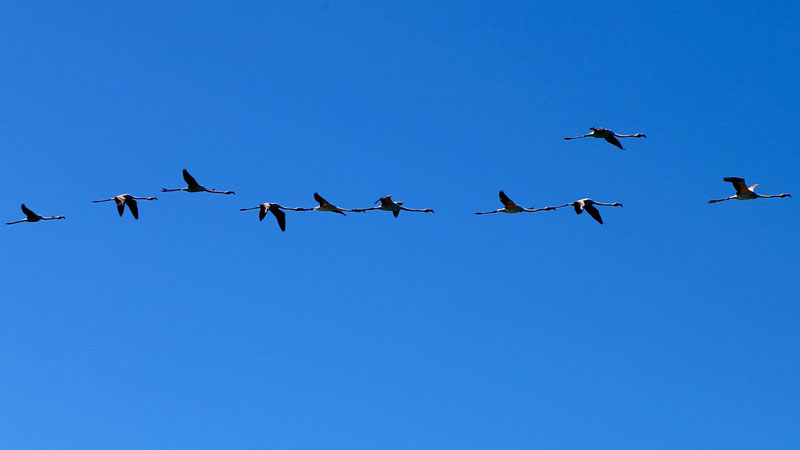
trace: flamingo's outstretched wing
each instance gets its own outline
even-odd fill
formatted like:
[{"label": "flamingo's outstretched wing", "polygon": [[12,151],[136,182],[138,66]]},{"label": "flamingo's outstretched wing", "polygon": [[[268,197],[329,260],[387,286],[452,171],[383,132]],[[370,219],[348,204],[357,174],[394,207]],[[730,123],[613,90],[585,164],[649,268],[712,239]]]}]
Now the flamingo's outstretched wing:
[{"label": "flamingo's outstretched wing", "polygon": [[124,211],[125,201],[117,198],[114,198],[117,207],[118,213],[120,217],[123,216]]},{"label": "flamingo's outstretched wing", "polygon": [[391,205],[393,202],[391,198],[391,195],[386,195],[388,196],[381,197],[379,200],[382,206],[386,207],[391,206]]},{"label": "flamingo's outstretched wing", "polygon": [[127,205],[131,213],[136,220],[138,220],[138,206],[136,200],[129,197],[127,199],[126,197],[124,204]]},{"label": "flamingo's outstretched wing", "polygon": [[183,169],[183,177],[188,186],[188,187],[193,188],[201,186],[199,184],[191,174],[185,169]]},{"label": "flamingo's outstretched wing", "polygon": [[604,138],[605,140],[613,145],[614,145],[620,149],[624,150],[624,149],[619,140],[612,134],[605,137]]},{"label": "flamingo's outstretched wing", "polygon": [[271,211],[275,217],[281,230],[285,232],[286,226],[286,216],[284,212],[278,208],[272,208]]},{"label": "flamingo's outstretched wing", "polygon": [[28,217],[34,217],[39,216],[31,210],[23,203],[22,205],[21,203],[21,209],[24,214]]},{"label": "flamingo's outstretched wing", "polygon": [[724,177],[723,181],[732,183],[738,195],[739,194],[746,194],[750,192],[744,178],[736,177]]},{"label": "flamingo's outstretched wing", "polygon": [[499,197],[501,202],[505,207],[510,208],[516,207],[516,204],[505,194],[503,190],[499,190]]},{"label": "flamingo's outstretched wing", "polygon": [[322,197],[316,192],[314,194],[314,199],[322,206],[330,205],[330,203]]},{"label": "flamingo's outstretched wing", "polygon": [[603,224],[603,221],[599,212],[597,208],[590,204],[585,204],[584,208],[588,214],[601,224]]}]

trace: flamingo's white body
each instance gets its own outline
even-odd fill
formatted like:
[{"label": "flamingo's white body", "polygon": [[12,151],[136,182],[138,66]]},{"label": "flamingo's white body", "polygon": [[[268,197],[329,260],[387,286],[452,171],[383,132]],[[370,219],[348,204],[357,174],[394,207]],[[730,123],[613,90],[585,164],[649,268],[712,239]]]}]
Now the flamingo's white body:
[{"label": "flamingo's white body", "polygon": [[791,198],[791,194],[785,193],[774,195],[761,195],[754,192],[754,190],[759,184],[748,186],[743,178],[735,177],[725,177],[723,181],[732,183],[736,191],[735,195],[721,199],[707,201],[710,204],[734,199],[739,200],[750,200],[760,198],[780,198],[787,197]]},{"label": "flamingo's white body", "polygon": [[25,204],[21,204],[21,208],[22,212],[26,215],[27,218],[11,222],[7,222],[6,225],[11,225],[24,222],[29,222],[34,223],[43,220],[55,220],[66,219],[62,216],[44,217],[37,214],[28,208],[27,208]]}]

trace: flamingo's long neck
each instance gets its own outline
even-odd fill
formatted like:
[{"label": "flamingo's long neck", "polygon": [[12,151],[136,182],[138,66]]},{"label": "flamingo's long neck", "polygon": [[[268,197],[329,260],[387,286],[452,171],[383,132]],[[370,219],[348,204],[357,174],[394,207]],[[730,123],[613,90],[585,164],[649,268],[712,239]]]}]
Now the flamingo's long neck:
[{"label": "flamingo's long neck", "polygon": [[773,195],[758,195],[759,198],[775,198],[790,197],[790,195],[785,193],[781,194]]}]

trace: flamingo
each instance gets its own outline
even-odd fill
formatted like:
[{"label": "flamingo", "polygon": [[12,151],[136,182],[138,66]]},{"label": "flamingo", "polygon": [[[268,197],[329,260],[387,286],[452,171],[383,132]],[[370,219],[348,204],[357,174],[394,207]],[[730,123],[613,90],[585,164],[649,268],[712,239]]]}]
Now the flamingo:
[{"label": "flamingo", "polygon": [[591,132],[582,136],[570,137],[565,137],[564,140],[573,140],[587,137],[602,138],[620,149],[625,150],[617,138],[646,138],[645,133],[639,133],[631,135],[621,135],[607,129],[603,128],[590,127]]},{"label": "flamingo", "polygon": [[316,192],[313,195],[315,200],[320,204],[318,206],[307,210],[322,211],[333,212],[338,214],[345,215],[344,211],[353,212],[364,212],[364,210],[354,209],[350,209],[340,208],[327,201]]},{"label": "flamingo", "polygon": [[232,191],[218,191],[214,189],[204,187],[197,182],[189,173],[186,169],[183,169],[183,177],[188,186],[184,188],[172,189],[161,188],[161,192],[168,192],[185,191],[194,193],[195,192],[207,192],[211,193],[220,194],[231,195],[236,193]]},{"label": "flamingo", "polygon": [[41,220],[56,220],[65,219],[65,216],[61,216],[45,217],[39,215],[32,211],[23,203],[21,207],[22,212],[26,215],[26,218],[12,222],[7,222],[6,225],[11,225],[23,222],[37,222]]},{"label": "flamingo", "polygon": [[413,209],[404,207],[402,201],[398,201],[396,202],[391,199],[391,194],[378,199],[374,204],[380,203],[380,205],[369,208],[355,210],[355,211],[362,212],[372,210],[376,210],[391,211],[396,219],[397,218],[401,210],[413,212],[433,213],[435,211],[429,208],[423,209]]},{"label": "flamingo", "polygon": [[709,200],[708,203],[711,204],[732,199],[743,200],[748,200],[760,198],[776,198],[791,197],[790,193],[784,193],[776,195],[761,195],[754,192],[754,190],[758,185],[747,186],[744,178],[734,177],[725,177],[723,181],[732,183],[736,191],[735,195],[726,198],[714,200]]},{"label": "flamingo", "polygon": [[299,211],[309,211],[309,209],[303,208],[291,208],[285,207],[276,203],[263,203],[255,207],[239,209],[241,211],[245,211],[259,209],[259,221],[263,221],[266,216],[268,211],[272,213],[275,217],[281,230],[285,232],[286,223],[285,214],[282,210]]},{"label": "flamingo", "polygon": [[557,208],[550,206],[540,209],[526,208],[522,207],[516,204],[505,194],[503,190],[499,190],[499,197],[501,202],[504,206],[503,208],[492,211],[484,212],[476,212],[475,215],[481,215],[499,213],[511,213],[530,212],[534,212],[548,210],[554,210]]},{"label": "flamingo", "polygon": [[621,203],[616,202],[610,204],[597,202],[589,198],[585,198],[576,201],[555,207],[556,208],[560,208],[568,206],[573,206],[576,214],[580,215],[584,210],[598,222],[603,225],[603,221],[598,210],[595,206],[600,206],[623,207]]},{"label": "flamingo", "polygon": [[138,220],[138,209],[137,200],[157,200],[157,197],[135,197],[129,194],[122,194],[111,198],[103,200],[92,201],[92,203],[99,203],[111,201],[115,201],[117,206],[118,212],[121,218],[122,216],[126,205],[135,219]]}]

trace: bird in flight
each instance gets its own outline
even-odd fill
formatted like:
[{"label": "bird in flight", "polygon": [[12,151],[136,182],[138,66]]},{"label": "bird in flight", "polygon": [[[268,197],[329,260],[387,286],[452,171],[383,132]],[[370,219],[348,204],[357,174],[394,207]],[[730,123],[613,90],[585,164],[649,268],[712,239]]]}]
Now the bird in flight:
[{"label": "bird in flight", "polygon": [[401,211],[432,213],[435,211],[429,208],[423,209],[415,209],[404,207],[402,201],[393,201],[390,194],[379,199],[374,203],[376,204],[380,203],[380,205],[369,208],[359,209],[353,211],[361,212],[375,210],[391,211],[396,219]]},{"label": "bird in flight", "polygon": [[791,197],[790,193],[784,193],[776,195],[761,195],[754,192],[754,190],[758,185],[758,184],[747,186],[744,178],[734,177],[725,177],[723,181],[732,183],[736,191],[736,194],[725,198],[714,200],[709,200],[708,203],[711,204],[733,199],[740,200],[748,200],[760,198],[776,198]]},{"label": "bird in flight", "polygon": [[27,208],[25,204],[21,204],[21,208],[22,212],[26,215],[26,218],[12,222],[7,222],[6,225],[11,225],[23,222],[37,222],[41,220],[53,220],[66,219],[62,216],[44,217],[37,214],[28,208]]},{"label": "bird in flight", "polygon": [[236,193],[232,191],[218,191],[214,189],[204,187],[198,183],[192,175],[185,169],[183,169],[183,177],[188,187],[173,189],[162,188],[161,191],[164,192],[168,192],[185,191],[194,193],[195,192],[207,192],[211,193],[220,194],[231,195]]},{"label": "bird in flight", "polygon": [[501,202],[504,206],[503,208],[492,211],[484,212],[476,212],[475,215],[481,215],[499,213],[510,213],[533,212],[548,210],[554,210],[557,208],[550,206],[541,209],[527,208],[523,207],[516,204],[505,194],[503,190],[499,190],[499,197]]},{"label": "bird in flight", "polygon": [[319,203],[319,206],[306,210],[322,211],[333,212],[338,214],[345,215],[344,211],[351,212],[364,212],[364,210],[339,208],[326,200],[316,192],[313,195],[315,200]]},{"label": "bird in flight", "polygon": [[590,127],[591,132],[582,136],[570,137],[565,137],[564,140],[571,140],[585,138],[587,137],[602,138],[620,149],[625,150],[617,138],[646,138],[645,133],[639,133],[631,135],[621,135],[607,129],[601,128]]},{"label": "bird in flight", "polygon": [[599,223],[603,225],[603,220],[598,209],[594,206],[600,206],[623,207],[621,203],[616,202],[612,204],[596,202],[589,198],[585,198],[576,201],[555,207],[556,208],[560,208],[568,206],[573,206],[576,214],[580,215],[584,210]]},{"label": "bird in flight", "polygon": [[122,216],[126,205],[135,219],[138,220],[138,209],[137,200],[157,200],[157,197],[135,197],[129,194],[122,194],[108,199],[92,201],[92,203],[99,203],[112,201],[116,202],[118,212],[120,217]]},{"label": "bird in flight", "polygon": [[267,214],[267,212],[272,212],[276,219],[281,230],[285,232],[286,222],[285,213],[281,210],[300,211],[308,211],[311,209],[301,208],[291,208],[285,207],[276,203],[263,203],[255,207],[239,209],[241,211],[245,211],[259,209],[259,221],[263,221]]}]

